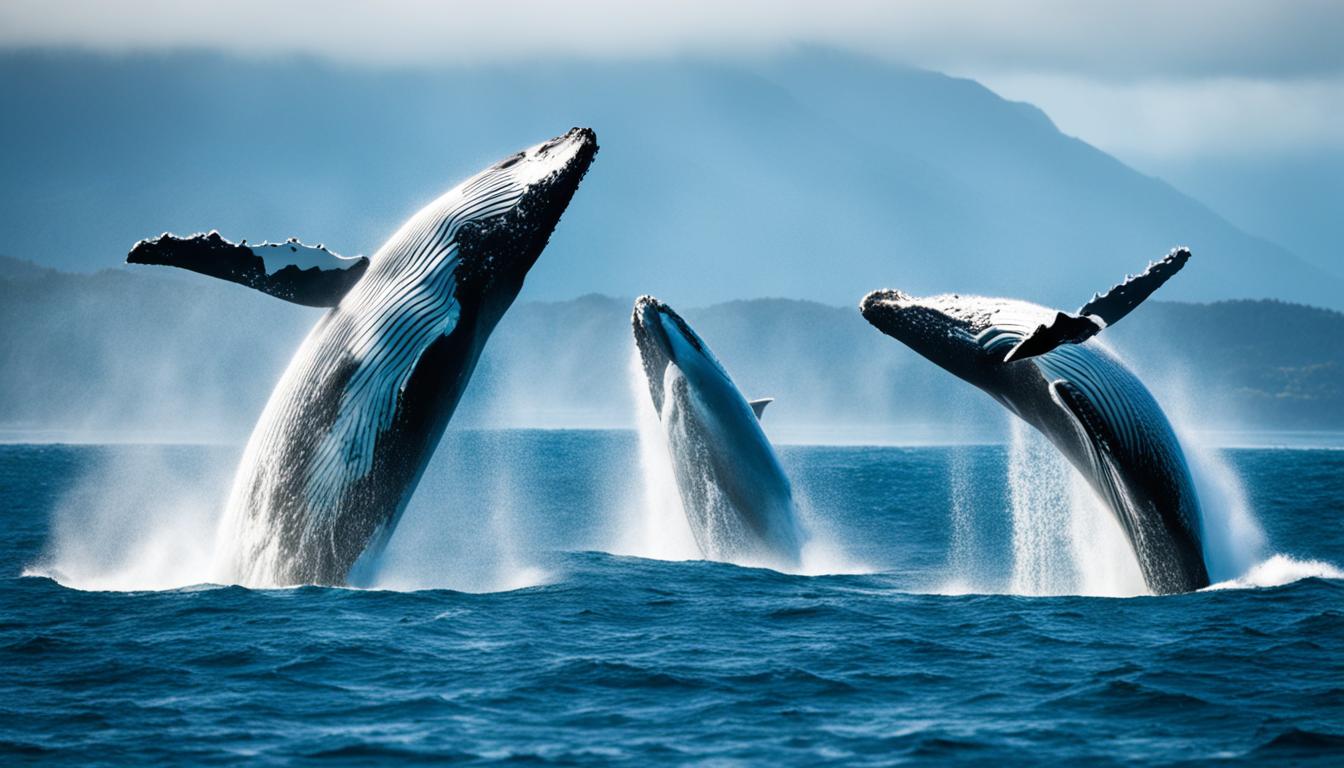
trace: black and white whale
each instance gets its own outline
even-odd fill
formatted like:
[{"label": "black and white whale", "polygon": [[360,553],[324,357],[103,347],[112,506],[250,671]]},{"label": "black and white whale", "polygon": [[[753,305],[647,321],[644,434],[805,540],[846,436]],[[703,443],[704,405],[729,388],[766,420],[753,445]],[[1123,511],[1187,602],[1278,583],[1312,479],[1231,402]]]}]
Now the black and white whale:
[{"label": "black and white whale", "polygon": [[138,243],[127,258],[130,263],[171,265],[235,281],[298,303],[330,307],[304,341],[275,388],[242,456],[220,528],[219,578],[249,585],[341,584],[360,555],[377,552],[387,540],[405,508],[466,387],[489,335],[515,298],[598,150],[593,131],[579,128],[511,156],[463,182],[415,214],[370,258],[348,259],[294,241],[262,245],[232,244],[214,233],[184,239],[168,235]]},{"label": "black and white whale", "polygon": [[864,298],[859,309],[874,327],[901,341],[942,368],[980,388],[1046,436],[1080,472],[1110,508],[1130,541],[1149,589],[1159,594],[1193,591],[1209,584],[1202,544],[1202,513],[1184,453],[1169,421],[1150,392],[1119,359],[1099,345],[1084,342],[1131,311],[1185,264],[1190,252],[1180,248],[1103,295],[1095,296],[1074,315],[1021,301],[956,295],[916,298],[894,290],[875,291]]},{"label": "black and white whale", "polygon": [[699,550],[706,559],[789,569],[798,566],[804,537],[798,519],[790,482],[758,421],[770,399],[748,401],[702,339],[671,308],[649,295],[636,300],[632,317],[633,332],[653,402],[664,431],[682,504]]}]

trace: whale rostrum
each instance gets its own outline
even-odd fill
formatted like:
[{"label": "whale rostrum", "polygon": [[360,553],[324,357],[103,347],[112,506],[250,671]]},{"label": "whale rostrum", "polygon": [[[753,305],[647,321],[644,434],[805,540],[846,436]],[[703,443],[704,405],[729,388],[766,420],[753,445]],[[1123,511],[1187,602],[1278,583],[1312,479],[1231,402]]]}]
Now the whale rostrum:
[{"label": "whale rostrum", "polygon": [[1181,247],[1071,314],[1016,300],[957,295],[916,298],[895,290],[876,291],[863,298],[859,310],[873,326],[955,375],[977,386],[1043,434],[1075,467],[1106,504],[1126,534],[1150,591],[1161,594],[1191,591],[1209,585],[1203,550],[1201,510],[1184,452],[1166,416],[1151,393],[1118,357],[1089,339],[1130,312],[1187,262],[1191,253]]},{"label": "whale rostrum", "polygon": [[414,215],[371,257],[350,259],[292,240],[281,243],[230,243],[215,232],[184,238],[167,235],[135,244],[128,262],[170,265],[237,282],[297,303],[330,308],[305,339],[276,386],[244,450],[221,523],[216,568],[220,578],[247,585],[342,584],[359,557],[376,554],[390,537],[469,381],[488,337],[517,294],[598,151],[592,130],[579,128],[517,153],[462,182]]}]

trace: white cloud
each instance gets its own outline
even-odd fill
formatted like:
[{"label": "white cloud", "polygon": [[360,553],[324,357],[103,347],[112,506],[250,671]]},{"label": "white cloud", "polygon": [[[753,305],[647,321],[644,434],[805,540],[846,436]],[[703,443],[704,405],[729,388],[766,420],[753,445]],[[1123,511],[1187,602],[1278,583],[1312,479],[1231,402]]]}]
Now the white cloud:
[{"label": "white cloud", "polygon": [[1344,151],[1344,123],[1338,111],[1344,104],[1344,77],[1285,80],[1233,78],[1208,78],[1114,83],[1066,75],[985,73],[976,78],[1006,98],[1028,101],[1042,108],[1063,132],[1078,137],[1124,159],[1142,164],[1147,160],[1180,157],[1243,155],[1255,153],[1289,153],[1322,149]]},{"label": "white cloud", "polygon": [[678,2],[626,0],[476,0],[472,2],[309,0],[207,0],[185,3],[174,0],[5,0],[0,3],[0,47],[71,46],[113,51],[206,48],[260,56],[313,55],[365,65],[473,64],[558,55],[611,58],[681,54],[748,55],[773,52],[799,43],[826,45],[977,78],[1010,97],[1040,104],[1065,131],[1124,156],[1285,150],[1305,146],[1340,146],[1342,130],[1326,114],[1340,106],[1344,71],[1344,3],[1325,0],[1135,0],[1107,4],[1061,0],[905,0],[682,0]]},{"label": "white cloud", "polygon": [[1063,70],[1105,78],[1190,74],[1282,76],[1344,71],[1344,54],[1337,40],[1344,23],[1344,4],[1322,0],[1134,0],[1109,4],[1063,0],[961,0],[827,0],[694,0],[635,2],[624,0],[477,0],[472,2],[309,0],[207,0],[185,3],[172,0],[8,0],[0,5],[0,45],[76,45],[110,49],[200,46],[264,54],[302,52],[344,59],[397,62],[479,61],[561,53],[591,56],[625,56],[697,51],[762,51],[801,41],[829,44],[941,69]]}]

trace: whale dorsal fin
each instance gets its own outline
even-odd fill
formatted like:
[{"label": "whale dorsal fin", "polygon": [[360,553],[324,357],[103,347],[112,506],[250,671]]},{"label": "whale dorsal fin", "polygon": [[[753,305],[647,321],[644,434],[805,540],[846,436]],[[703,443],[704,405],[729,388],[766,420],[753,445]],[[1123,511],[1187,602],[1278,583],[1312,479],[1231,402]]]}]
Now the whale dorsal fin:
[{"label": "whale dorsal fin", "polygon": [[333,307],[363,275],[370,263],[366,257],[341,257],[321,245],[308,246],[293,238],[286,242],[249,245],[245,242],[234,244],[213,231],[184,238],[167,233],[135,243],[127,258],[127,263],[172,266],[238,283],[301,305],[323,307]]},{"label": "whale dorsal fin", "polygon": [[753,400],[748,403],[758,419],[762,418],[765,407],[774,401],[774,398],[762,398]]},{"label": "whale dorsal fin", "polygon": [[1161,260],[1149,264],[1144,273],[1129,277],[1103,294],[1097,294],[1078,310],[1077,314],[1058,312],[1050,325],[1040,325],[1007,353],[1003,362],[1012,362],[1046,353],[1065,343],[1082,343],[1122,318],[1139,305],[1185,265],[1191,255],[1187,248],[1176,248]]}]

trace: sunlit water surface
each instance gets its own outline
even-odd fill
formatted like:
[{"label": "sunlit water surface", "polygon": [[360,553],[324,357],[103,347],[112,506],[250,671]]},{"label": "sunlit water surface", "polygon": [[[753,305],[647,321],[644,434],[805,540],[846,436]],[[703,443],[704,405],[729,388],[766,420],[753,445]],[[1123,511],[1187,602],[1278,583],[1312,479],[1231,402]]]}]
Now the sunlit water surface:
[{"label": "sunlit water surface", "polygon": [[698,561],[652,449],[631,432],[450,432],[386,553],[356,576],[363,589],[213,587],[216,521],[239,452],[232,448],[180,447],[0,446],[0,758],[5,763],[287,762],[366,763],[374,760],[568,763],[881,764],[896,762],[1333,762],[1344,743],[1344,450],[1215,451],[1200,470],[1219,588],[1177,597],[1148,597],[1115,527],[1087,491],[1031,434],[1016,434],[1007,446],[914,448],[783,447],[812,540],[800,575]]}]

